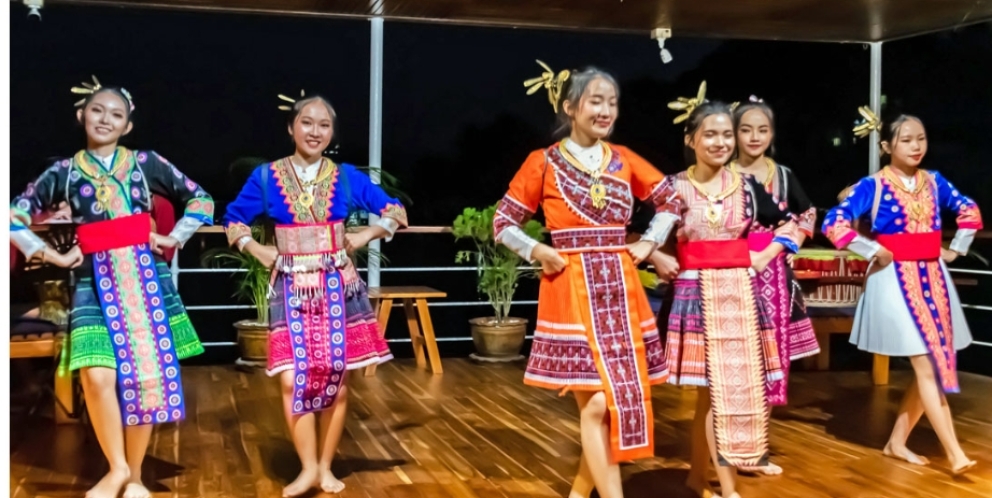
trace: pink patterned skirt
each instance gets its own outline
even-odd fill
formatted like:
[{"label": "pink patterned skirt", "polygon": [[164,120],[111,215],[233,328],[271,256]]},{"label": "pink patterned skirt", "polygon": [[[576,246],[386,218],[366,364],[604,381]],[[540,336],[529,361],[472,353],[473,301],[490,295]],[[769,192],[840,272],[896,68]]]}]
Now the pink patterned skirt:
[{"label": "pink patterned skirt", "polygon": [[[345,320],[346,366],[347,370],[358,369],[369,365],[383,363],[393,358],[386,342],[381,336],[375,315],[367,293],[367,286],[364,281],[358,280],[354,288],[347,291],[345,298]],[[276,294],[270,301],[270,321],[273,325],[269,333],[268,340],[269,349],[266,374],[272,376],[294,367],[290,336],[286,319],[284,286],[282,280],[285,276],[279,275],[274,286]]]}]

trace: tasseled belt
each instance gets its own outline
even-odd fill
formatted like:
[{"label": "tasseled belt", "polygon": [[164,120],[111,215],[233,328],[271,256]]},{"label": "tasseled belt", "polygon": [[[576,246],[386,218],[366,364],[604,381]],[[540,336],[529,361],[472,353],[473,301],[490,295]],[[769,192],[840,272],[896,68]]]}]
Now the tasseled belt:
[{"label": "tasseled belt", "polygon": [[292,293],[294,297],[307,301],[322,298],[326,284],[327,272],[339,271],[346,294],[350,296],[359,290],[361,281],[352,261],[343,247],[345,228],[343,222],[334,222],[325,224],[305,225],[280,225],[276,227],[276,244],[280,254],[276,261],[270,284],[273,284],[278,273],[293,275]]}]

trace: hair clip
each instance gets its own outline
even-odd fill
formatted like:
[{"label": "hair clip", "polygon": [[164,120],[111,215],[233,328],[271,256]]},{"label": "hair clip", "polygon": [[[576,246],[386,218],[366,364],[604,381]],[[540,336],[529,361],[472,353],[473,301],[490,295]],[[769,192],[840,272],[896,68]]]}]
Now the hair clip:
[{"label": "hair clip", "polygon": [[124,95],[128,102],[130,109],[132,113],[135,109],[135,107],[133,99],[131,95],[124,87],[120,88],[120,92]]},{"label": "hair clip", "polygon": [[540,88],[545,87],[548,91],[548,98],[555,112],[558,113],[558,104],[565,81],[570,77],[570,70],[562,70],[556,76],[551,68],[541,61],[537,60],[535,61],[545,69],[540,77],[532,78],[525,81],[523,86],[528,87],[527,95],[531,95],[537,92]]},{"label": "hair clip", "polygon": [[[294,104],[298,101],[282,94],[278,94],[278,98],[284,101]],[[292,106],[285,105],[278,106],[278,110],[288,111],[292,111]],[[301,89],[300,94],[301,98],[305,97],[305,90]]]},{"label": "hair clip", "polygon": [[697,96],[693,98],[678,97],[678,100],[668,103],[668,108],[677,111],[685,111],[684,113],[676,117],[673,121],[674,124],[678,124],[688,119],[692,112],[699,106],[706,102],[705,96],[706,92],[706,81],[704,80],[700,85]]},{"label": "hair clip", "polygon": [[752,95],[749,97],[749,101],[753,103],[764,103],[764,100],[755,96],[756,95]]},{"label": "hair clip", "polygon": [[863,138],[869,136],[874,131],[881,132],[882,127],[882,123],[881,121],[868,106],[860,106],[858,111],[864,119],[860,121],[858,125],[853,130],[856,137]]}]

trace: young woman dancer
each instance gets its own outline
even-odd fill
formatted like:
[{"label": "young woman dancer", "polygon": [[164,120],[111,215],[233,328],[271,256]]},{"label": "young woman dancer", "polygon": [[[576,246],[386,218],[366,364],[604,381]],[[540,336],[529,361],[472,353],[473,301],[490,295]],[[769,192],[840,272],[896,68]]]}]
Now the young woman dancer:
[{"label": "young woman dancer", "polygon": [[[722,103],[704,101],[705,85],[695,98],[673,103],[671,107],[688,111],[675,122],[686,121],[684,140],[692,167],[667,179],[682,200],[681,221],[677,234],[678,276],[673,284],[674,294],[659,316],[668,318],[666,354],[672,384],[699,386],[696,414],[693,427],[693,453],[687,485],[703,495],[711,495],[705,477],[710,459],[715,464],[723,498],[740,497],[735,488],[736,468],[766,466],[769,408],[766,383],[783,378],[773,324],[757,290],[756,277],[783,251],[797,252],[797,228],[792,216],[752,176],[736,173],[725,167],[735,148],[735,136],[730,108]],[[748,233],[760,227],[773,227],[772,239],[761,251],[749,251]]]},{"label": "young woman dancer", "polygon": [[[812,237],[816,220],[816,209],[811,203],[791,169],[774,161],[770,156],[774,151],[775,125],[774,114],[770,106],[761,99],[751,96],[748,101],[734,109],[734,122],[737,144],[737,158],[728,165],[732,171],[752,175],[774,199],[797,217],[798,229],[797,244],[801,247],[806,238]],[[819,346],[810,320],[806,313],[803,296],[785,254],[781,252],[758,276],[758,292],[770,306],[783,372],[783,379],[769,383],[769,404],[775,406],[787,404],[788,373],[792,361],[819,353]],[[773,237],[773,227],[756,226],[747,234],[751,250],[760,251],[769,245]],[[766,467],[741,467],[740,471],[764,473],[770,475],[782,474],[782,468],[770,462]]]},{"label": "young woman dancer", "polygon": [[[111,470],[86,494],[87,498],[115,498],[123,486],[125,498],[144,498],[151,495],[141,481],[141,467],[154,424],[181,421],[185,415],[183,389],[177,361],[204,352],[177,293],[167,265],[161,255],[167,250],[182,246],[202,224],[213,224],[214,202],[206,192],[156,152],[131,150],[117,145],[120,138],[131,131],[134,105],[130,94],[122,88],[103,87],[94,76],[92,84],[72,88],[74,93],[87,95],[78,103],[77,118],[86,132],[87,146],[69,159],[58,160],[11,202],[11,241],[27,256],[65,268],[76,268],[76,286],[73,296],[67,362],[59,369],[79,370],[88,413]],[[61,255],[30,231],[31,215],[44,211],[66,201],[77,229],[78,246]],[[158,235],[152,227],[153,194],[165,197],[178,206],[185,206],[185,212],[169,236]]]},{"label": "young woman dancer", "polygon": [[[851,340],[859,349],[876,354],[909,357],[916,376],[907,390],[884,454],[918,465],[928,465],[928,460],[911,452],[906,445],[909,434],[923,414],[927,415],[946,453],[953,474],[961,474],[977,464],[965,455],[956,437],[945,393],[959,393],[955,352],[966,347],[973,341],[955,288],[945,264],[967,253],[976,231],[983,227],[978,206],[939,173],[919,168],[928,149],[926,132],[921,121],[914,116],[900,115],[883,130],[882,148],[891,162],[879,172],[857,182],[842,202],[828,212],[822,230],[838,248],[850,250],[871,261],[863,294],[857,308]],[[941,247],[941,208],[957,212],[957,233],[947,250]],[[873,127],[882,130],[882,123],[863,107],[862,112],[869,122],[856,129],[862,136]],[[866,215],[872,237],[861,235],[851,226]]]},{"label": "young woman dancer", "polygon": [[[344,428],[348,396],[346,372],[393,359],[386,342],[381,338],[364,282],[355,269],[349,254],[378,238],[391,238],[399,226],[408,226],[405,208],[351,164],[337,164],[321,156],[334,136],[337,115],[328,101],[317,94],[299,100],[279,96],[292,104],[279,107],[289,112],[287,128],[297,147],[293,155],[258,167],[226,212],[223,223],[230,243],[273,269],[273,296],[270,300],[270,325],[267,375],[280,377],[286,419],[303,468],[298,477],[283,489],[283,496],[297,496],[316,486],[329,493],[338,493],[346,486],[332,474],[331,464]],[[275,222],[276,247],[261,245],[252,238],[250,224],[263,215]],[[381,219],[359,233],[346,233],[344,223],[352,208],[378,213]]]},{"label": "young woman dancer", "polygon": [[[547,148],[532,152],[511,182],[494,219],[495,238],[530,262],[539,262],[543,270],[539,298],[537,328],[524,380],[529,385],[574,393],[580,413],[582,456],[571,496],[588,496],[593,486],[603,498],[623,497],[619,461],[653,457],[654,449],[650,385],[664,382],[667,374],[657,325],[635,267],[669,236],[679,206],[673,188],[663,186],[664,175],[627,148],[606,141],[618,117],[619,88],[612,75],[594,68],[556,74],[541,63],[547,71],[543,77],[526,82],[532,93],[546,87],[564,139]],[[646,232],[638,242],[625,244],[625,226],[633,213],[634,197],[650,202],[655,212]],[[552,241],[549,246],[527,236],[520,228],[539,208],[543,208]]]}]

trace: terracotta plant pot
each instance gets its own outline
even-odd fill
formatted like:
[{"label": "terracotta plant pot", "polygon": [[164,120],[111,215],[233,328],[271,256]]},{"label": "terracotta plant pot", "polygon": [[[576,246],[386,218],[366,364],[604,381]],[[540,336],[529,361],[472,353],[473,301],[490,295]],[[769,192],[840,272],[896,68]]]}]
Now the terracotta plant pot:
[{"label": "terracotta plant pot", "polygon": [[477,353],[471,356],[475,360],[501,362],[518,360],[523,358],[520,354],[525,338],[528,320],[520,318],[509,317],[504,320],[503,324],[497,326],[495,317],[482,317],[469,320],[473,340]]},{"label": "terracotta plant pot", "polygon": [[237,340],[241,356],[241,360],[247,362],[256,362],[264,364],[267,360],[268,348],[268,325],[259,323],[253,320],[243,320],[233,324],[238,332]]}]

